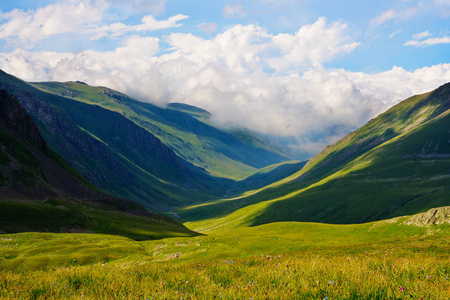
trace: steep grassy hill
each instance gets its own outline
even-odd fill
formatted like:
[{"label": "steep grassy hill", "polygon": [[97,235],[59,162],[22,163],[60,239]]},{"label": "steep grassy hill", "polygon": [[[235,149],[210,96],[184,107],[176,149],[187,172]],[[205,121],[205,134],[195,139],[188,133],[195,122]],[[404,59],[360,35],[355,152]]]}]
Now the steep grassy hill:
[{"label": "steep grassy hill", "polygon": [[153,210],[165,211],[171,206],[201,201],[215,194],[222,195],[229,180],[217,179],[209,175],[203,170],[188,163],[147,130],[131,121],[118,112],[56,95],[39,90],[27,83],[0,71],[0,86],[15,94],[25,109],[34,119],[43,137],[49,145],[94,185],[111,194],[133,200]]},{"label": "steep grassy hill", "polygon": [[82,176],[49,147],[41,136],[37,126],[22,107],[16,97],[8,94],[5,90],[0,90],[0,232],[4,233],[30,231],[71,232],[97,232],[122,235],[138,239],[148,239],[172,236],[191,236],[196,234],[175,221],[163,216],[149,213],[141,206],[131,201],[107,195],[100,191]]},{"label": "steep grassy hill", "polygon": [[166,109],[147,103],[137,101],[122,93],[103,87],[92,87],[79,82],[47,82],[45,83],[33,83],[34,86],[44,91],[85,103],[93,104],[109,110],[116,111],[154,135],[188,162],[206,171],[213,176],[234,179],[243,179],[258,169],[272,164],[287,160],[288,157],[254,134],[247,130],[238,128],[226,130],[216,127],[209,122],[210,114],[206,111],[186,104],[172,103]]},{"label": "steep grassy hill", "polygon": [[298,172],[282,180],[261,189],[247,192],[243,196],[185,208],[179,212],[183,220],[188,221],[187,225],[202,230],[264,224],[277,221],[305,221],[335,223],[360,223],[421,212],[431,208],[450,204],[450,134],[450,83],[432,92],[407,99],[348,135],[312,159]]}]

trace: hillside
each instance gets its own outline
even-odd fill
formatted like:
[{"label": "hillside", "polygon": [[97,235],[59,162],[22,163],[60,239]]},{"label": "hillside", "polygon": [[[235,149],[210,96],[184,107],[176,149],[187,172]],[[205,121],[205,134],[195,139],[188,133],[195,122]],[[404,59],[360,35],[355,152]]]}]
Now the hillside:
[{"label": "hillside", "polygon": [[258,190],[250,191],[239,197],[216,201],[183,209],[179,213],[191,228],[207,230],[214,228],[256,225],[279,221],[304,221],[332,223],[361,223],[421,212],[431,208],[450,204],[449,192],[450,182],[450,138],[448,129],[450,125],[450,84],[446,84],[432,92],[412,97],[400,103],[333,145],[325,148],[321,153],[312,159],[299,171],[289,177]]},{"label": "hillside", "polygon": [[[104,109],[97,105],[91,105],[41,91],[27,83],[0,71],[0,86],[15,94],[27,112],[33,117],[43,137],[51,148],[58,152],[72,166],[98,188],[116,196],[127,198],[143,205],[149,209],[163,211],[167,210],[170,206],[204,200],[211,192],[221,194],[221,183],[199,169],[189,165],[148,131],[122,116],[118,112]],[[211,184],[219,192],[210,188]]]},{"label": "hillside", "polygon": [[287,161],[262,168],[257,171],[244,179],[239,181],[236,181],[231,188],[227,191],[227,195],[231,196],[234,195],[239,195],[245,192],[261,188],[276,182],[290,176],[295,173],[305,165],[308,161]]},{"label": "hillside", "polygon": [[74,232],[97,232],[122,235],[138,239],[160,238],[170,236],[189,236],[197,234],[190,231],[179,223],[164,216],[149,213],[142,206],[130,201],[105,194],[97,189],[66,162],[46,144],[33,120],[22,107],[15,95],[8,95],[5,90],[0,90],[0,232],[5,233],[28,231]]},{"label": "hillside", "polygon": [[248,130],[236,128],[222,129],[209,124],[210,114],[202,109],[183,104],[174,103],[165,108],[137,101],[126,95],[104,87],[93,87],[81,82],[72,82],[62,83],[54,82],[30,84],[0,71],[0,87],[15,94],[25,109],[35,121],[45,141],[72,166],[98,188],[113,195],[130,199],[154,211],[170,211],[172,207],[203,202],[210,199],[223,196],[233,184],[233,180],[243,179],[260,168],[290,159],[268,143]]},{"label": "hillside", "polygon": [[247,130],[240,128],[223,129],[213,125],[210,121],[210,113],[202,109],[181,103],[171,103],[166,109],[147,103],[137,101],[126,95],[105,87],[94,87],[78,82],[46,82],[32,84],[43,91],[81,102],[96,105],[108,110],[116,111],[129,120],[140,126],[155,136],[187,162],[207,171],[211,176],[233,179],[243,179],[258,169],[272,164],[281,162],[289,159],[287,156],[259,137]]}]

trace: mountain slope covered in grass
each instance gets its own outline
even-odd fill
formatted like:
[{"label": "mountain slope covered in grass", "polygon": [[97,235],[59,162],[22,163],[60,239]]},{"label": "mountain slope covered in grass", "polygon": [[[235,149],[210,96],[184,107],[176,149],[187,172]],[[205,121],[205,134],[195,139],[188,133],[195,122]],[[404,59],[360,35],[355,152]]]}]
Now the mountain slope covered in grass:
[{"label": "mountain slope covered in grass", "polygon": [[4,233],[28,231],[75,232],[97,232],[121,235],[137,239],[151,239],[172,236],[191,236],[197,234],[185,228],[182,224],[164,216],[150,213],[141,206],[131,201],[107,195],[99,190],[62,159],[57,153],[47,146],[36,125],[20,104],[15,95],[10,95],[4,90],[0,90],[0,232]]},{"label": "mountain slope covered in grass", "polygon": [[288,157],[248,130],[235,128],[226,130],[211,125],[209,113],[201,109],[184,104],[174,103],[165,108],[137,101],[126,95],[104,87],[93,87],[81,82],[70,82],[64,83],[52,82],[31,84],[0,71],[0,87],[15,94],[25,109],[35,121],[45,141],[71,165],[98,188],[113,195],[133,200],[151,210],[160,211],[170,211],[171,207],[204,202],[209,199],[223,196],[233,185],[233,181],[245,178],[260,168],[290,159]]},{"label": "mountain slope covered in grass", "polygon": [[132,122],[116,111],[104,109],[99,106],[76,101],[39,90],[27,83],[0,71],[0,86],[15,94],[25,109],[33,118],[46,142],[85,177],[97,187],[111,194],[133,200],[153,210],[167,210],[170,206],[201,201],[211,194],[221,194],[222,185],[228,181],[213,178],[200,169],[188,164],[148,131]]},{"label": "mountain slope covered in grass", "polygon": [[257,190],[247,192],[242,196],[184,208],[179,213],[191,228],[207,230],[211,228],[248,226],[280,221],[306,221],[332,223],[361,223],[421,212],[431,208],[450,204],[450,111],[450,84],[446,84],[432,92],[412,97],[400,103],[333,145],[325,148],[321,153],[312,159],[298,172],[282,180]]},{"label": "mountain slope covered in grass", "polygon": [[166,145],[172,149],[181,157],[190,163],[205,170],[213,176],[235,179],[243,179],[257,169],[289,159],[287,156],[276,149],[266,141],[245,129],[233,128],[227,130],[219,128],[209,122],[210,114],[205,110],[181,103],[171,103],[166,109],[151,104],[137,101],[122,93],[103,87],[94,87],[78,82],[45,82],[43,83],[33,83],[34,86],[44,91],[82,102],[96,105],[108,110],[117,111],[131,121],[147,130],[157,137]]}]

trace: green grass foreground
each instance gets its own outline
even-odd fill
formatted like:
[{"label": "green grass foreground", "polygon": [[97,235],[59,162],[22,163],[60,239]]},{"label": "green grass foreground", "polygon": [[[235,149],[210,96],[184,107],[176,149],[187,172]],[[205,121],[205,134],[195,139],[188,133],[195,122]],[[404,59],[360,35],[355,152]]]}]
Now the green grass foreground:
[{"label": "green grass foreground", "polygon": [[446,224],[430,227],[423,227],[404,225],[406,218],[356,225],[335,225],[304,223],[277,223],[251,228],[242,228],[213,235],[148,241],[135,241],[124,237],[96,234],[25,233],[4,235],[0,236],[0,299],[282,299],[450,299],[450,226]]}]

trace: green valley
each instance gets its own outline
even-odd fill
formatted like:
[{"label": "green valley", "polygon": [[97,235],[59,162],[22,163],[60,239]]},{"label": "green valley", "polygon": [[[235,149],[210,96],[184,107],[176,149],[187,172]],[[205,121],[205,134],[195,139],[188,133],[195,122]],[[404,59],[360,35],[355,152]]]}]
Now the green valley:
[{"label": "green valley", "polygon": [[175,0],[0,0],[0,300],[425,300],[450,300],[450,0],[337,1],[253,0],[197,1]]},{"label": "green valley", "polygon": [[[109,298],[148,299],[207,299],[211,298],[278,299],[294,298],[299,299],[333,298],[342,299],[407,298],[418,299],[423,298],[448,299],[450,287],[449,274],[449,210],[446,208],[420,215],[357,225],[333,225],[310,223],[275,223],[254,227],[237,229],[204,236],[138,242],[125,238],[107,235],[28,233],[4,235],[0,241],[1,298],[27,298],[42,299],[46,298],[105,299]],[[442,216],[432,222],[432,215]]]},{"label": "green valley", "polygon": [[193,164],[205,170],[213,176],[235,179],[241,179],[247,176],[252,172],[259,168],[288,159],[286,155],[275,149],[265,141],[247,130],[241,129],[232,129],[228,131],[224,131],[214,126],[209,122],[210,114],[206,111],[185,104],[173,103],[166,108],[161,108],[151,104],[137,101],[119,92],[103,87],[92,87],[79,82],[70,82],[64,83],[50,82],[48,83],[33,83],[33,85],[41,90],[85,103],[96,105],[106,109],[118,112],[133,122],[149,131],[177,153],[181,157]]},{"label": "green valley", "polygon": [[2,71],[0,81],[0,86],[15,94],[28,113],[34,118],[45,140],[55,150],[79,172],[97,187],[113,195],[130,199],[153,211],[170,211],[171,207],[202,202],[212,198],[224,195],[233,185],[233,179],[243,178],[260,168],[289,158],[252,133],[243,129],[233,129],[228,132],[212,126],[208,121],[208,113],[199,109],[175,103],[166,109],[137,101],[125,95],[103,87],[91,87],[80,82],[58,83],[36,83],[31,85]]},{"label": "green valley", "polygon": [[187,225],[198,230],[215,230],[222,227],[229,228],[244,226],[252,226],[282,221],[305,221],[331,223],[361,223],[422,212],[434,207],[449,205],[450,169],[449,127],[450,121],[450,85],[447,84],[432,92],[407,99],[371,121],[356,131],[351,133],[313,158],[298,172],[281,180],[261,188],[245,192],[239,196],[182,208],[179,213]]},{"label": "green valley", "polygon": [[[293,161],[252,132],[239,128],[223,130],[213,125],[208,111],[176,102],[164,108],[134,100],[125,95],[103,87],[91,87],[81,82],[29,84],[2,72],[1,86],[19,96],[4,96],[13,102],[1,107],[0,147],[0,231],[0,299],[215,299],[450,299],[450,207],[449,191],[450,183],[450,84],[405,100],[332,145],[308,161]],[[144,208],[162,211],[178,220],[150,212]]]}]

